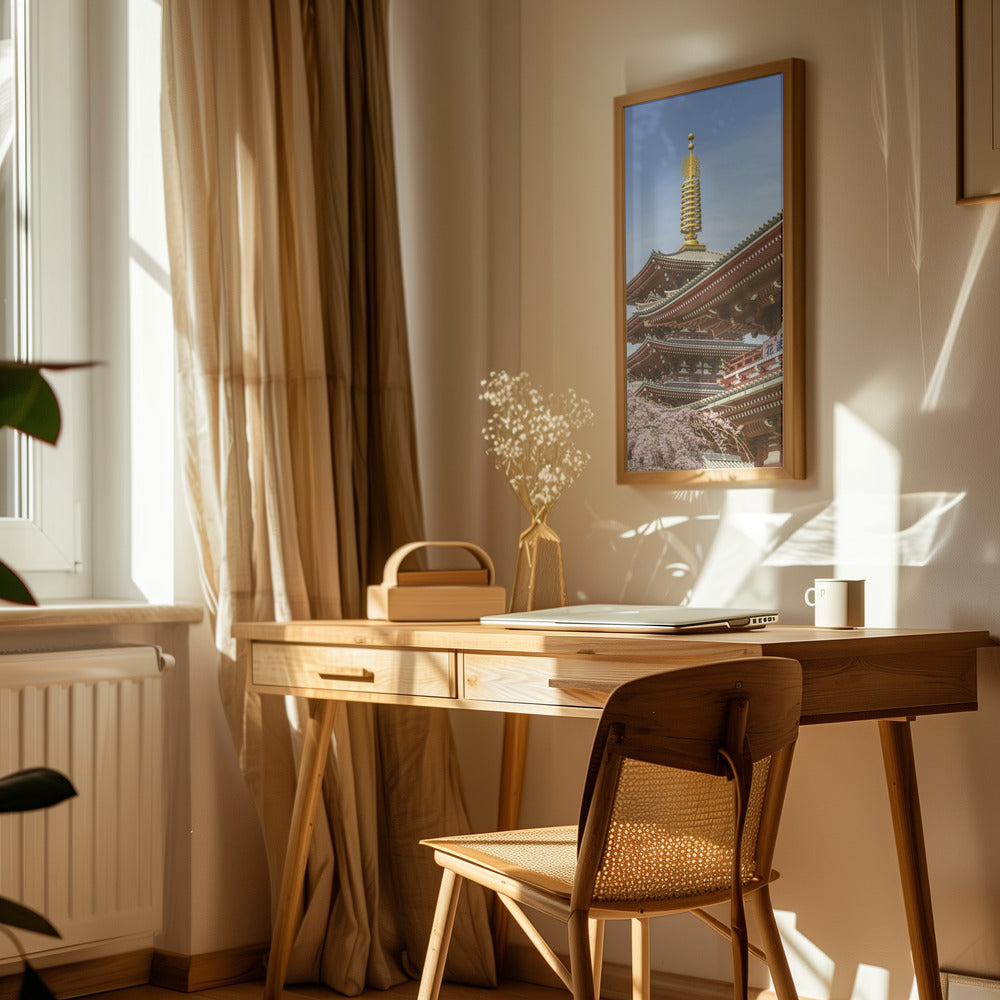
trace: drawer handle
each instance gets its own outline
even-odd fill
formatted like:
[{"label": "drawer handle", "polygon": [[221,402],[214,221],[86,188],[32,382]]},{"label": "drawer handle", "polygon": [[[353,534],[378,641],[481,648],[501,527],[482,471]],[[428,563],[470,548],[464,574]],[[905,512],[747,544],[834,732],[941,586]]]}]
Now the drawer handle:
[{"label": "drawer handle", "polygon": [[337,672],[319,672],[318,675],[321,680],[328,681],[351,681],[374,682],[374,673],[366,668],[346,666],[339,668]]},{"label": "drawer handle", "polygon": [[574,691],[588,691],[602,693],[609,693],[619,686],[620,682],[609,680],[573,678],[549,678],[548,683],[549,688]]}]

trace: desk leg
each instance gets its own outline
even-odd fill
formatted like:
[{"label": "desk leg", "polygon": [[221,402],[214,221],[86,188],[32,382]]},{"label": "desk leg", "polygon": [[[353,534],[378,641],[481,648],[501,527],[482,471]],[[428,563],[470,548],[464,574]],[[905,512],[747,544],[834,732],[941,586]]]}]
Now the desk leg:
[{"label": "desk leg", "polygon": [[264,1000],[277,1000],[281,997],[292,945],[297,928],[299,911],[311,838],[332,732],[337,702],[323,699],[312,703],[310,716],[305,729],[301,763],[298,776],[288,839],[266,973]]},{"label": "desk leg", "polygon": [[937,949],[911,735],[910,722],[905,720],[879,720],[879,726],[883,756],[915,976],[920,1000],[942,1000]]},{"label": "desk leg", "polygon": [[[508,830],[516,828],[519,822],[523,780],[525,766],[529,716],[524,714],[506,714],[505,719],[500,779],[497,830]],[[498,898],[494,898],[491,920],[495,961],[498,977],[502,968],[506,943],[508,912]]]}]

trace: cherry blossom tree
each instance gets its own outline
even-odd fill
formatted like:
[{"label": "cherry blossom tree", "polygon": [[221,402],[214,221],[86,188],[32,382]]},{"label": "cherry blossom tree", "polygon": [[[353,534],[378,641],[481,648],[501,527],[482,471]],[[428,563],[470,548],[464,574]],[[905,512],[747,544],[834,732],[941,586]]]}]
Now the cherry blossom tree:
[{"label": "cherry blossom tree", "polygon": [[748,457],[735,428],[725,419],[711,410],[700,410],[683,407],[666,407],[635,393],[630,386],[627,390],[626,412],[628,468],[632,471],[681,470],[699,469],[705,467],[704,453],[709,452],[737,455],[745,461]]}]

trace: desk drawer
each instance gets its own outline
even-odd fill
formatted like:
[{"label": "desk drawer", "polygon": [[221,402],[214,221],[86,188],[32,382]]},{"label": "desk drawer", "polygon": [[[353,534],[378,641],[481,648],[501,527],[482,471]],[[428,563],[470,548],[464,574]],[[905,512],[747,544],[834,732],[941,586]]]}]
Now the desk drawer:
[{"label": "desk drawer", "polygon": [[464,655],[464,696],[466,700],[536,705],[601,708],[612,690],[625,681],[664,669],[662,663],[631,663],[596,660],[592,657],[564,657],[524,656],[515,658],[499,655],[469,653]]},{"label": "desk drawer", "polygon": [[254,642],[252,646],[252,674],[254,684],[263,687],[283,687],[316,691],[335,691],[454,698],[457,690],[454,652],[432,650],[406,650],[360,647]]}]

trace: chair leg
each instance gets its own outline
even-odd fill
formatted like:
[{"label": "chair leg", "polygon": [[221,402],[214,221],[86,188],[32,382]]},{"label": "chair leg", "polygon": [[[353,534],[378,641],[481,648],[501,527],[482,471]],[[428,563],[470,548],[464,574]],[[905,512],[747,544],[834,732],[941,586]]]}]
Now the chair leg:
[{"label": "chair leg", "polygon": [[570,914],[567,925],[569,941],[570,969],[573,985],[573,1000],[597,1000],[595,989],[590,943],[590,931],[587,911],[575,910]]},{"label": "chair leg", "polygon": [[600,998],[605,930],[605,919],[591,918],[589,922],[594,988],[595,996]]},{"label": "chair leg", "polygon": [[764,886],[749,897],[750,903],[754,910],[758,928],[766,955],[766,961],[778,1000],[798,1000],[798,995],[791,974],[787,959],[775,919],[768,886]]},{"label": "chair leg", "polygon": [[650,964],[650,942],[649,919],[633,918],[631,922],[632,991],[632,1000],[650,1000],[651,979]]},{"label": "chair leg", "polygon": [[737,920],[733,922],[732,933],[732,948],[734,972],[734,1000],[748,1000],[748,954],[749,950],[746,925]]},{"label": "chair leg", "polygon": [[440,989],[463,879],[450,869],[444,868],[426,956],[422,972],[418,996],[418,1000],[437,1000]]}]

